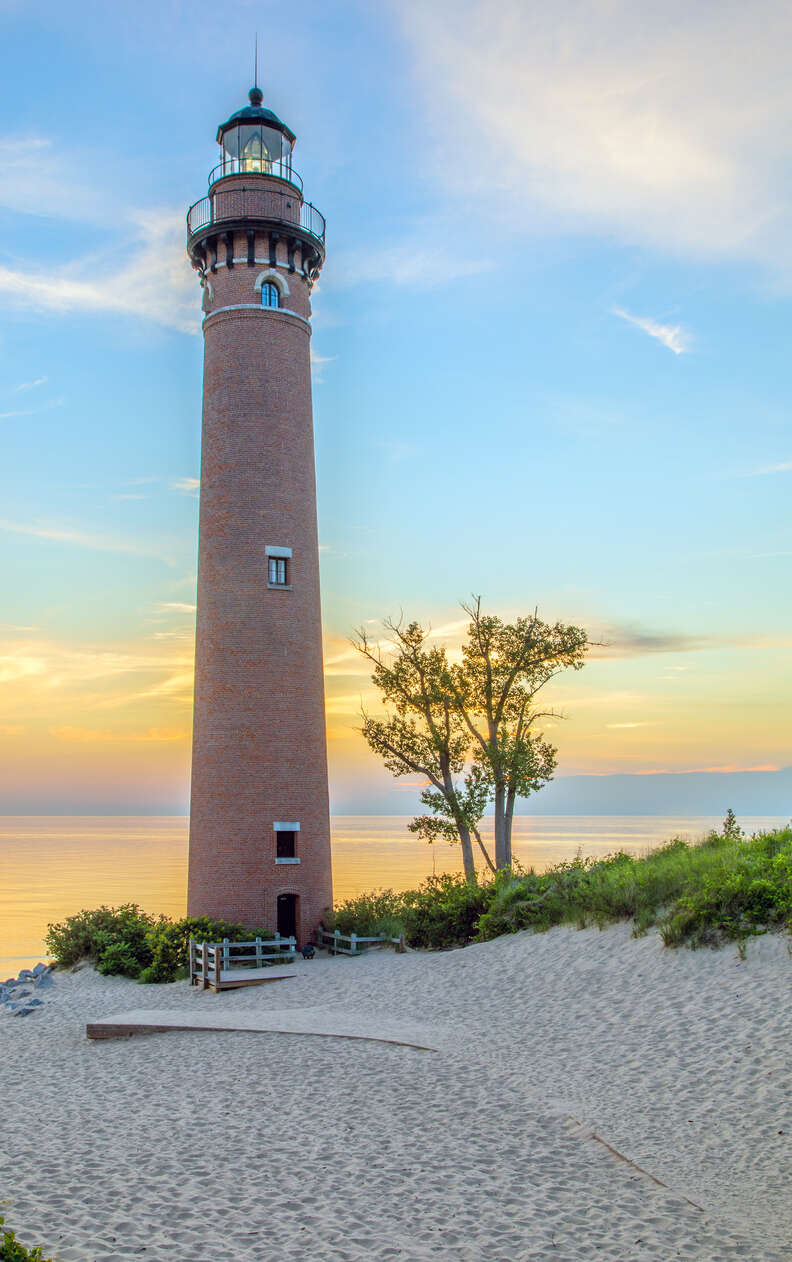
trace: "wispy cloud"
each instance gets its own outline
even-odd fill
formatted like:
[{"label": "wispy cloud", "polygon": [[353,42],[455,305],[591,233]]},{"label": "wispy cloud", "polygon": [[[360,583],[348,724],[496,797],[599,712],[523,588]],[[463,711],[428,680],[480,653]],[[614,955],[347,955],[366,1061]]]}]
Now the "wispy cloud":
[{"label": "wispy cloud", "polygon": [[519,0],[392,0],[405,38],[411,45],[435,144],[427,153],[427,172],[468,203],[486,204],[492,214],[507,208],[513,224],[551,232],[597,231],[683,253],[756,260],[792,278],[789,223],[792,189],[788,176],[789,133],[792,128],[792,84],[788,71],[792,11],[784,0],[758,0],[752,5],[691,4],[680,0],[655,8],[620,0],[584,5],[568,0],[542,6]]},{"label": "wispy cloud", "polygon": [[427,231],[422,231],[421,237],[366,250],[357,249],[346,254],[341,254],[335,262],[332,277],[334,287],[364,283],[387,284],[400,288],[419,289],[431,289],[458,279],[482,274],[492,269],[496,264],[489,258],[466,257],[458,251],[449,251],[425,245]]},{"label": "wispy cloud", "polygon": [[14,393],[23,392],[38,388],[48,381],[48,377],[42,377],[32,381],[21,383],[14,388]]},{"label": "wispy cloud", "polygon": [[16,534],[27,535],[46,540],[62,543],[72,544],[98,551],[124,553],[155,558],[169,565],[174,564],[170,559],[156,552],[133,543],[108,538],[104,536],[92,535],[78,531],[43,525],[23,523],[0,519],[0,530]]},{"label": "wispy cloud", "polygon": [[161,611],[191,614],[195,613],[196,607],[195,603],[177,602],[160,602],[157,607]]},{"label": "wispy cloud", "polygon": [[652,721],[637,721],[633,722],[626,722],[608,723],[604,726],[609,729],[628,729],[643,728],[657,726],[657,723]]},{"label": "wispy cloud", "polygon": [[[174,211],[136,212],[125,226],[132,236],[132,243],[125,255],[126,261],[122,267],[113,267],[109,256],[85,258],[43,271],[19,267],[0,266],[0,292],[17,305],[58,312],[79,311],[90,313],[114,312],[147,319],[183,332],[198,333],[200,324],[195,280],[185,256],[183,234],[183,213]],[[84,280],[86,274],[94,279]]]},{"label": "wispy cloud", "polygon": [[759,467],[742,473],[736,476],[749,477],[753,477],[792,472],[792,461],[785,461]]},{"label": "wispy cloud", "polygon": [[115,743],[162,742],[188,742],[191,734],[187,728],[150,728],[143,732],[107,729],[99,730],[67,725],[50,727],[50,734],[58,740],[75,743],[90,743],[111,741]]},{"label": "wispy cloud", "polygon": [[322,356],[317,353],[311,347],[310,354],[310,359],[312,380],[316,384],[322,384],[324,380],[323,371],[325,366],[335,360],[337,356]]},{"label": "wispy cloud", "polygon": [[200,487],[200,479],[190,476],[186,476],[175,479],[171,484],[171,489],[174,490],[187,493],[194,493],[198,491]]},{"label": "wispy cloud", "polygon": [[679,325],[670,325],[661,323],[649,317],[639,317],[619,307],[615,307],[610,310],[616,316],[637,327],[677,355],[687,352],[690,348],[691,339],[690,334]]},{"label": "wispy cloud", "polygon": [[0,420],[8,419],[32,415],[34,414],[32,409],[28,409],[24,410],[12,410],[0,413]]}]

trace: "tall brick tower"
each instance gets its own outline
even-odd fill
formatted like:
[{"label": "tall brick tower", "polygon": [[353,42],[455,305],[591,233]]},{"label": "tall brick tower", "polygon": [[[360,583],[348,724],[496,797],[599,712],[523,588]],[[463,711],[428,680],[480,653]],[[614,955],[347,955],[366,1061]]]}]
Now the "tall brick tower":
[{"label": "tall brick tower", "polygon": [[301,180],[292,167],[293,132],[263,105],[258,87],[249,92],[249,104],[218,127],[222,159],[209,176],[209,193],[187,212],[188,252],[203,289],[205,343],[195,691],[188,895],[188,914],[221,917],[296,935],[304,943],[332,898],[310,358],[310,293],[324,260],[325,220],[303,196]]}]

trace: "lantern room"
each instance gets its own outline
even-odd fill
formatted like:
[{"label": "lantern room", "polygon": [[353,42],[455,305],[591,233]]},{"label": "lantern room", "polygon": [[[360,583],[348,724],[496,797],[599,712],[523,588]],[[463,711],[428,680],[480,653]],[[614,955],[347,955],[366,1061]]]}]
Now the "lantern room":
[{"label": "lantern room", "polygon": [[217,140],[222,150],[222,163],[212,172],[211,181],[231,175],[253,173],[273,176],[294,182],[291,161],[295,135],[272,111],[263,107],[263,94],[257,86],[249,91],[249,105],[233,114],[227,121],[219,126]]}]

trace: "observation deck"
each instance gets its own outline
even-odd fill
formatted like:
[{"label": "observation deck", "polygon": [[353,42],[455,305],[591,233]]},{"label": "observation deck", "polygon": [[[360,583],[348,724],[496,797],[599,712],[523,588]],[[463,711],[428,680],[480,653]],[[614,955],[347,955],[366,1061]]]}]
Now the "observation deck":
[{"label": "observation deck", "polygon": [[233,233],[242,231],[248,235],[249,254],[253,252],[254,233],[266,233],[270,239],[270,251],[274,261],[274,244],[282,237],[288,242],[290,260],[300,246],[304,272],[313,281],[324,263],[326,221],[316,207],[302,198],[302,180],[290,167],[281,174],[272,169],[264,171],[230,169],[240,164],[222,163],[211,172],[209,193],[191,206],[187,213],[187,249],[193,266],[202,271],[209,267],[215,270],[219,241],[224,241],[233,258]]}]

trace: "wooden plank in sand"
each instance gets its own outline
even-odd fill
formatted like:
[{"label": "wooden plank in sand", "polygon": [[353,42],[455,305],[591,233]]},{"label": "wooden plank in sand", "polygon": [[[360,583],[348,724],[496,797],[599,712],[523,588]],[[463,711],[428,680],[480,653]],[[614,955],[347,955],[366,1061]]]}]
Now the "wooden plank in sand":
[{"label": "wooden plank in sand", "polygon": [[86,1023],[86,1036],[93,1040],[164,1032],[172,1030],[283,1033],[377,1041],[427,1050],[440,1051],[444,1040],[439,1029],[415,1026],[368,1014],[331,1012],[320,1008],[305,1008],[254,1012],[246,1011],[233,1013],[216,1010],[212,1012],[165,1009],[140,1009]]},{"label": "wooden plank in sand", "polygon": [[205,980],[205,987],[217,992],[226,989],[233,989],[248,986],[259,985],[295,977],[296,973],[293,967],[284,967],[270,966],[259,968],[250,968],[220,969],[216,975],[208,974]]}]

